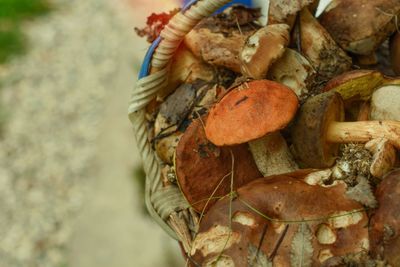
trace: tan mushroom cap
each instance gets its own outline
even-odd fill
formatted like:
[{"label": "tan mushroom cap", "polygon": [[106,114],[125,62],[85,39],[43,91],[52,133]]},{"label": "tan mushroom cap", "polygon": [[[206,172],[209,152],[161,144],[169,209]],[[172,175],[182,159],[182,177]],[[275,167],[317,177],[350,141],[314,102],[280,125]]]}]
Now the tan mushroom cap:
[{"label": "tan mushroom cap", "polygon": [[240,58],[242,63],[242,73],[247,76],[256,79],[261,79],[266,78],[267,73],[270,66],[284,54],[285,48],[289,42],[289,26],[285,24],[275,24],[266,26],[260,29],[248,38],[240,54]]},{"label": "tan mushroom cap", "polygon": [[262,176],[258,169],[246,144],[238,145],[230,147],[216,147],[208,141],[205,135],[202,122],[196,118],[186,130],[180,140],[176,150],[175,168],[178,182],[181,190],[188,201],[196,211],[201,212],[207,203],[206,211],[216,202],[215,198],[208,200],[222,179],[225,178],[215,193],[214,197],[219,197],[224,196],[230,192],[231,175],[229,175],[232,169],[232,163],[231,150],[234,158],[234,189]]},{"label": "tan mushroom cap", "polygon": [[[296,266],[293,254],[303,249],[296,250],[296,236],[301,238],[300,228],[304,227],[306,233],[301,244],[311,248],[311,253],[304,251],[304,260],[312,262],[302,266],[318,266],[330,257],[360,252],[368,247],[368,231],[366,226],[368,219],[360,204],[350,199],[345,195],[346,187],[343,183],[327,187],[316,185],[309,185],[302,181],[298,174],[283,174],[259,179],[239,189],[236,196],[232,202],[232,230],[230,230],[228,211],[231,203],[228,198],[218,201],[206,215],[200,225],[199,233],[195,239],[191,253],[192,257],[196,263],[201,264],[214,260],[221,253],[234,264],[228,266],[270,266],[266,265],[248,264],[254,255],[254,249],[259,248],[259,263],[271,261],[274,266]],[[298,222],[288,224],[283,221],[301,221],[308,219],[320,219],[302,224]],[[282,236],[283,240],[273,257],[273,252]],[[278,221],[272,221],[265,218],[261,214],[269,218],[278,219]],[[284,230],[289,224],[286,234]],[[229,241],[225,242],[229,236]]]},{"label": "tan mushroom cap", "polygon": [[235,88],[222,98],[210,111],[206,124],[205,130],[207,138],[214,144],[219,146],[239,144],[260,138],[269,133],[277,131],[287,126],[294,116],[298,108],[298,99],[295,93],[289,88],[281,84],[267,80],[258,80],[242,84]]}]

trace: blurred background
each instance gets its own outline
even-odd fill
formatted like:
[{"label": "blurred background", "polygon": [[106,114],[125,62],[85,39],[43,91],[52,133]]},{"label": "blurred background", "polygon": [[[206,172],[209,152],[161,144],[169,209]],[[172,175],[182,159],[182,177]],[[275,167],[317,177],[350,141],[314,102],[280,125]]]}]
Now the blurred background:
[{"label": "blurred background", "polygon": [[136,36],[134,28],[145,26],[146,18],[152,12],[167,11],[180,5],[177,0],[0,0],[0,267],[68,267],[183,266],[178,246],[157,227],[146,214],[143,203],[140,164],[127,115],[128,101],[144,54],[148,46],[145,40]]},{"label": "blurred background", "polygon": [[168,237],[148,217],[143,204],[143,174],[127,115],[127,108],[131,90],[135,83],[138,69],[148,45],[144,39],[136,36],[133,27],[143,27],[149,13],[167,11],[179,6],[182,1],[175,0],[0,0],[0,267],[123,267],[127,266],[150,267],[161,267],[184,266],[178,245]]}]

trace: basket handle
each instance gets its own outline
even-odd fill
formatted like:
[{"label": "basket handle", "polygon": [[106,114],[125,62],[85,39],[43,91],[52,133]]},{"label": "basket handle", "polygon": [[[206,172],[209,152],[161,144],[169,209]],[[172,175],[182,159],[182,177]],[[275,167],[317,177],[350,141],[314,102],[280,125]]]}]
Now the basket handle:
[{"label": "basket handle", "polygon": [[157,71],[147,76],[150,68],[150,64],[144,64],[132,94],[128,112],[136,137],[137,144],[140,152],[146,174],[145,197],[146,206],[150,214],[163,230],[173,238],[183,240],[183,234],[177,234],[179,229],[171,228],[171,225],[176,225],[171,222],[171,214],[188,208],[188,204],[176,186],[170,186],[163,188],[161,182],[161,169],[160,164],[155,153],[152,149],[148,139],[145,116],[145,108],[155,97],[158,92],[168,84],[168,65],[186,34],[190,32],[202,19],[208,17],[232,0],[191,0],[181,11],[174,16],[161,32],[160,36],[150,48],[146,56],[149,63],[151,58],[151,69]]}]

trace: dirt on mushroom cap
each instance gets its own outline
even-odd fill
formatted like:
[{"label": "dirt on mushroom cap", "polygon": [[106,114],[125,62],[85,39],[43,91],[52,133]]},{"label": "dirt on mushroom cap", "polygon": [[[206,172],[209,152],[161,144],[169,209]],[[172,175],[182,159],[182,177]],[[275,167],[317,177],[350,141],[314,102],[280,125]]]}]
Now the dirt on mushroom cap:
[{"label": "dirt on mushroom cap", "polygon": [[258,80],[242,84],[235,88],[221,99],[210,111],[205,130],[208,139],[213,143],[220,146],[244,143],[261,137],[268,133],[276,131],[286,127],[294,116],[298,108],[298,99],[295,93],[289,88],[281,84],[267,80]]},{"label": "dirt on mushroom cap", "polygon": [[[260,257],[264,255],[276,266],[291,266],[291,256],[296,250],[295,237],[302,234],[301,227],[307,228],[309,233],[315,233],[323,224],[329,234],[335,235],[334,240],[329,240],[330,245],[322,242],[312,234],[307,235],[304,231],[304,237],[310,238],[308,242],[313,252],[308,260],[312,261],[313,266],[319,266],[326,258],[321,256],[322,251],[329,251],[330,256],[337,256],[360,252],[368,245],[368,231],[365,226],[368,219],[360,204],[347,198],[344,194],[345,188],[344,184],[340,184],[327,188],[309,185],[298,179],[292,178],[290,174],[269,177],[257,180],[239,189],[236,197],[230,205],[229,199],[220,200],[209,212],[201,223],[199,232],[203,241],[211,239],[215,240],[219,237],[213,234],[215,227],[224,227],[235,236],[235,243],[229,243],[222,253],[232,259],[236,266],[253,266],[248,264],[250,252],[249,247],[254,246],[258,248]],[[221,249],[213,250],[212,242],[208,247],[207,256],[201,251],[195,248],[205,248],[196,242],[196,246],[192,251],[193,259],[198,263],[205,262],[221,253]],[[228,210],[231,205],[233,218],[231,223],[232,229],[227,228],[230,224],[228,216]],[[283,240],[274,256],[273,252],[278,240],[283,235]],[[226,234],[219,236],[225,242]],[[310,218],[317,219],[316,221],[305,221]],[[269,219],[279,219],[273,222]],[[260,214],[271,218],[267,219]],[[321,235],[326,235],[322,230]]]}]

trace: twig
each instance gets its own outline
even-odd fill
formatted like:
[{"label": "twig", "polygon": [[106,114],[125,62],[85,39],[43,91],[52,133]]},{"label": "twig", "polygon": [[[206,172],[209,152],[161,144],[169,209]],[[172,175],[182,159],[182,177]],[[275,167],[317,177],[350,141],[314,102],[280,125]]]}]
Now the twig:
[{"label": "twig", "polygon": [[287,233],[289,226],[289,224],[287,224],[283,232],[279,238],[274,248],[274,249],[269,257],[269,260],[272,262],[277,253],[277,252]]}]

